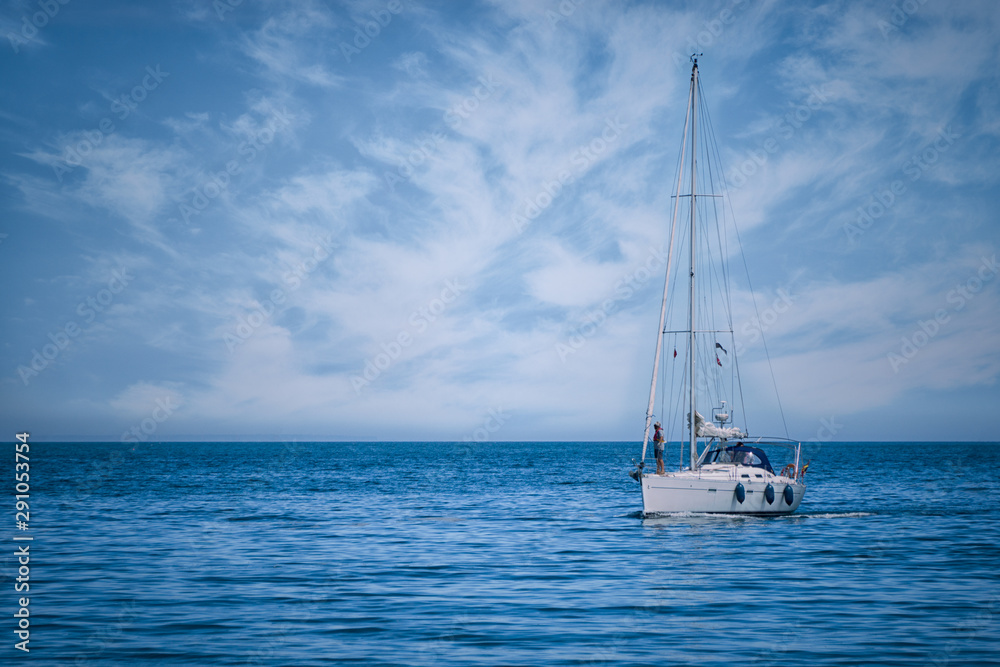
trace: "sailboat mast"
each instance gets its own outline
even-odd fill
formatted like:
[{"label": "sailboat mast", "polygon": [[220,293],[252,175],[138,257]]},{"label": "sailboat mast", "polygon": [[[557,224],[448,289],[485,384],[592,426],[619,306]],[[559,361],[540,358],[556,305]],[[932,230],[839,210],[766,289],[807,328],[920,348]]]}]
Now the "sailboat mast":
[{"label": "sailboat mast", "polygon": [[[655,402],[657,381],[663,340],[667,303],[670,285],[671,268],[674,256],[674,244],[678,222],[678,213],[680,197],[674,197],[674,206],[671,218],[670,239],[667,254],[667,263],[657,336],[657,341],[654,359],[649,398],[645,421],[641,462],[645,460],[646,451],[649,440],[649,431],[652,419]],[[680,163],[683,167],[690,116],[690,97],[689,97],[682,141]],[[678,169],[676,191],[679,195],[682,185],[683,168]]]},{"label": "sailboat mast", "polygon": [[691,210],[690,225],[690,241],[691,245],[690,262],[689,357],[690,389],[689,418],[690,467],[693,471],[697,462],[696,396],[695,387],[695,369],[696,363],[695,342],[695,259],[696,203],[696,174],[697,156],[696,149],[697,127],[697,94],[698,78],[697,58],[693,57],[693,64],[691,82],[691,117],[692,137],[691,160],[691,193],[690,202]]}]

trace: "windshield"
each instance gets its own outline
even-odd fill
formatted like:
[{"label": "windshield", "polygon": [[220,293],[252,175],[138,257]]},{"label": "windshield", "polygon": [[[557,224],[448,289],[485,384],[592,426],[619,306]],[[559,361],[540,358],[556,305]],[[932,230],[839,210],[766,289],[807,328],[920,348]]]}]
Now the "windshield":
[{"label": "windshield", "polygon": [[766,455],[761,449],[740,445],[721,448],[716,448],[708,452],[704,459],[702,464],[717,463],[733,463],[748,466],[762,468],[773,474],[773,470]]}]

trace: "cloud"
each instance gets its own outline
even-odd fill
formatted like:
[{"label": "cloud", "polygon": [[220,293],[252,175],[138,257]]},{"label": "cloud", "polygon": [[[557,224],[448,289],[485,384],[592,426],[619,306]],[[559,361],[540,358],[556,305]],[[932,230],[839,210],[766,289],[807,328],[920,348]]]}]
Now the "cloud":
[{"label": "cloud", "polygon": [[996,289],[998,275],[992,271],[995,253],[989,246],[970,246],[954,257],[917,264],[858,282],[789,284],[784,290],[789,298],[768,313],[769,299],[758,300],[759,311],[749,310],[746,295],[740,296],[736,329],[749,343],[749,359],[758,363],[747,370],[761,382],[768,376],[761,360],[760,333],[762,328],[768,340],[776,374],[782,381],[781,394],[792,409],[816,415],[831,410],[840,415],[890,405],[903,398],[922,392],[995,384],[1000,371],[1000,343],[985,333],[1000,325],[1000,302]]},{"label": "cloud", "polygon": [[80,220],[79,204],[111,213],[111,224],[125,222],[139,239],[168,252],[173,252],[160,227],[162,214],[169,204],[178,172],[183,171],[186,153],[175,146],[154,144],[147,140],[126,137],[116,133],[103,136],[99,142],[92,142],[92,134],[78,133],[65,136],[59,143],[65,146],[88,147],[85,153],[74,153],[69,160],[66,152],[36,150],[23,156],[52,168],[53,178],[23,177],[16,178],[27,208],[34,212],[65,221]]},{"label": "cloud", "polygon": [[184,407],[183,384],[170,382],[158,384],[143,382],[139,382],[129,386],[108,402],[109,407],[130,419],[146,417],[161,403],[167,403],[176,407]]},{"label": "cloud", "polygon": [[261,66],[266,76],[277,81],[289,80],[314,86],[327,88],[340,86],[344,80],[342,76],[335,74],[322,62],[317,62],[321,57],[321,50],[307,48],[316,32],[329,30],[336,22],[332,15],[320,5],[310,2],[298,4],[295,8],[267,18],[259,29],[244,36],[241,46],[244,52]]},{"label": "cloud", "polygon": [[413,78],[422,78],[427,76],[428,59],[425,53],[421,52],[411,52],[402,54],[393,64],[393,67],[398,69]]}]

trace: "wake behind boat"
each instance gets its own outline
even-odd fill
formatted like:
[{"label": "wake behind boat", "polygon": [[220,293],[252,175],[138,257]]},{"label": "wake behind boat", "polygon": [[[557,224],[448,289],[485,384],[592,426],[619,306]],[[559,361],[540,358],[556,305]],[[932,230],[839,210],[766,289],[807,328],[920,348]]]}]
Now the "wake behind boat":
[{"label": "wake behind boat", "polygon": [[[728,265],[729,245],[725,220],[726,202],[712,189],[725,183],[718,167],[718,154],[700,84],[697,58],[692,56],[692,73],[674,197],[667,266],[641,457],[631,476],[640,483],[644,514],[681,512],[751,514],[789,514],[797,509],[805,493],[804,473],[809,464],[801,465],[801,444],[786,438],[749,437],[744,409],[743,427],[727,426],[734,418],[727,406],[734,397],[743,408],[743,394],[734,335]],[[658,379],[662,373],[664,387],[661,408],[666,433],[661,433],[658,421],[654,445],[658,460],[657,474],[644,471],[657,395]],[[676,471],[667,472],[660,451],[660,441],[681,443],[681,461]],[[783,453],[789,461],[776,473],[770,458]],[[679,268],[687,269],[688,282],[674,289]],[[698,412],[698,406],[713,405],[710,423]],[[662,354],[666,343],[672,343],[672,356]]]}]

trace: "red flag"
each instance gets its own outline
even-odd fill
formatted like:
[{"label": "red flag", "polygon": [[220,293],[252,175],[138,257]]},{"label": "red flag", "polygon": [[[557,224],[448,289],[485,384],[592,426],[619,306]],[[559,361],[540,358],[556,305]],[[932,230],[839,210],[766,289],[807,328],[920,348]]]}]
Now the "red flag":
[{"label": "red flag", "polygon": [[673,357],[676,358],[677,356],[677,350],[675,349],[673,353]]},{"label": "red flag", "polygon": [[717,363],[721,368],[722,364],[718,356],[716,354],[716,359]]}]

